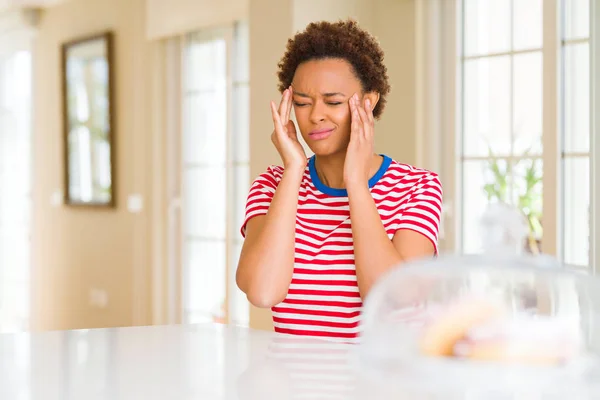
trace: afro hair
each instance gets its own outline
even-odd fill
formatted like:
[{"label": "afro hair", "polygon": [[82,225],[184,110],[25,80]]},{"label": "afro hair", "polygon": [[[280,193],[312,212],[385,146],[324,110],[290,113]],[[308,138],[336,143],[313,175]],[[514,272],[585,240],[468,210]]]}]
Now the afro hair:
[{"label": "afro hair", "polygon": [[282,92],[291,85],[297,67],[304,62],[325,59],[343,59],[351,65],[354,73],[360,81],[364,92],[376,92],[381,96],[373,111],[374,117],[378,119],[381,115],[386,103],[386,97],[390,90],[390,85],[388,81],[387,69],[384,63],[384,53],[379,43],[371,34],[359,27],[356,21],[350,19],[345,21],[331,22],[323,21],[310,23],[304,31],[298,33],[288,40],[285,53],[278,65],[279,92]]}]

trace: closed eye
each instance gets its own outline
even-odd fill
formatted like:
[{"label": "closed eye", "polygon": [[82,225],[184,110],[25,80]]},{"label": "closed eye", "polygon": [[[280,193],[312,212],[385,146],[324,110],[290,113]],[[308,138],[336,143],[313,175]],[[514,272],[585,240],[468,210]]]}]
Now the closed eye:
[{"label": "closed eye", "polygon": [[[302,107],[307,106],[310,104],[295,102],[293,102],[294,106],[298,107]],[[337,106],[343,104],[342,102],[329,102],[325,104],[327,104],[331,106]]]}]

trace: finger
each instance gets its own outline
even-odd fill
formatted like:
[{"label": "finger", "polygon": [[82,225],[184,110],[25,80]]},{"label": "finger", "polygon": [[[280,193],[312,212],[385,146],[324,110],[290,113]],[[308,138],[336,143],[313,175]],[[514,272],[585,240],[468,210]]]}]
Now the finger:
[{"label": "finger", "polygon": [[289,92],[287,88],[282,94],[282,98],[279,105],[278,112],[281,121],[282,120],[285,119],[284,118],[286,106],[287,105],[286,101]]},{"label": "finger", "polygon": [[365,103],[365,108],[367,115],[368,120],[371,125],[375,124],[374,123],[374,119],[373,110],[371,102],[369,98],[366,98]]},{"label": "finger", "polygon": [[289,119],[289,108],[292,102],[292,95],[290,87],[289,89],[288,87],[287,92],[282,104],[283,108],[283,112],[281,115],[280,114],[282,123],[285,127],[286,124]]},{"label": "finger", "polygon": [[369,134],[370,128],[369,122],[368,118],[367,113],[361,104],[359,103],[357,106],[358,113],[359,113],[362,124],[361,124],[363,128],[363,133],[365,134]]},{"label": "finger", "polygon": [[282,100],[281,108],[280,113],[280,117],[281,121],[284,126],[286,125],[289,118],[288,108],[291,103],[291,92],[289,88],[285,90],[285,95]]},{"label": "finger", "polygon": [[286,112],[285,117],[283,121],[287,123],[288,120],[289,122],[292,107],[293,101],[293,89],[291,85],[289,88],[289,95],[286,108]]},{"label": "finger", "polygon": [[283,126],[281,122],[280,115],[276,107],[275,103],[271,100],[271,108],[273,121],[277,135],[280,136],[283,131],[284,131]]},{"label": "finger", "polygon": [[353,97],[350,102],[351,112],[351,135],[353,136],[360,135],[361,131],[362,122],[357,108],[356,99],[357,98]]},{"label": "finger", "polygon": [[361,106],[360,102],[357,102],[356,107],[358,113],[360,117],[362,123],[364,124],[368,123],[368,117],[366,112],[362,105]]},{"label": "finger", "polygon": [[289,119],[286,125],[288,136],[292,139],[297,141],[298,140],[297,133],[294,122],[290,120]]},{"label": "finger", "polygon": [[356,101],[356,95],[354,95],[350,98],[349,103],[352,121],[353,121],[360,117],[359,116],[357,112]]},{"label": "finger", "polygon": [[362,113],[361,115],[361,108],[360,101],[357,94],[355,97],[353,101],[353,105],[355,116],[356,119],[360,126],[362,126],[364,122],[363,115]]}]

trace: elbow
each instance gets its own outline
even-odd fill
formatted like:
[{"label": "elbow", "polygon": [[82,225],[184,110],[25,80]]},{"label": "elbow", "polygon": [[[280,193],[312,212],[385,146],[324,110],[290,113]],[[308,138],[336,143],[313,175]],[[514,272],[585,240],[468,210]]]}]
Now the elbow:
[{"label": "elbow", "polygon": [[285,299],[285,295],[283,296],[275,296],[271,294],[267,293],[252,293],[248,292],[250,293],[246,293],[246,296],[250,304],[251,304],[255,307],[260,308],[265,308],[269,309],[275,306],[280,303]]},{"label": "elbow", "polygon": [[258,308],[271,308],[282,302],[285,298],[287,294],[287,290],[278,290],[268,286],[274,286],[272,285],[257,285],[247,281],[247,284],[242,287],[238,285],[242,291],[246,294],[246,297],[250,304]]},{"label": "elbow", "polygon": [[238,287],[245,295],[250,304],[258,308],[271,308],[285,300],[291,280],[291,273],[288,280],[282,277],[275,277],[271,274],[266,275],[259,271],[268,270],[272,268],[257,268],[256,264],[249,263],[244,257],[240,257],[236,273],[236,283]]},{"label": "elbow", "polygon": [[236,283],[238,287],[245,295],[250,304],[258,308],[271,308],[280,303],[284,300],[287,294],[287,291],[280,291],[267,287],[270,285],[258,285],[247,279],[243,279],[238,272],[236,275]]}]

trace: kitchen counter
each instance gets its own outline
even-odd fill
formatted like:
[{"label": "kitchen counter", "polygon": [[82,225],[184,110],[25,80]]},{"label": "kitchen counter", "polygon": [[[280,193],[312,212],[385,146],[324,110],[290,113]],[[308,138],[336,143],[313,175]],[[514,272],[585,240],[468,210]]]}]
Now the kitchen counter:
[{"label": "kitchen counter", "polygon": [[[579,399],[598,398],[582,392],[571,396],[557,390],[556,384],[559,380],[542,382],[543,396],[533,387],[527,374],[521,377],[526,384],[518,393],[500,393],[501,385],[492,388],[485,381],[474,376],[460,383],[454,369],[440,370],[411,362],[396,366],[389,376],[357,357],[359,346],[217,324],[157,326],[9,334],[0,334],[0,399],[21,400],[168,400],[199,399],[205,400],[328,399],[360,400],[387,399],[427,400],[438,399],[525,399],[529,400],[575,398]],[[388,348],[377,342],[375,351],[389,352]]]},{"label": "kitchen counter", "polygon": [[247,400],[313,398],[352,399],[356,394],[350,359],[353,346],[225,325],[224,324],[157,326],[10,334],[0,335],[0,399],[21,400],[127,400],[200,399],[204,400],[231,399]]}]

